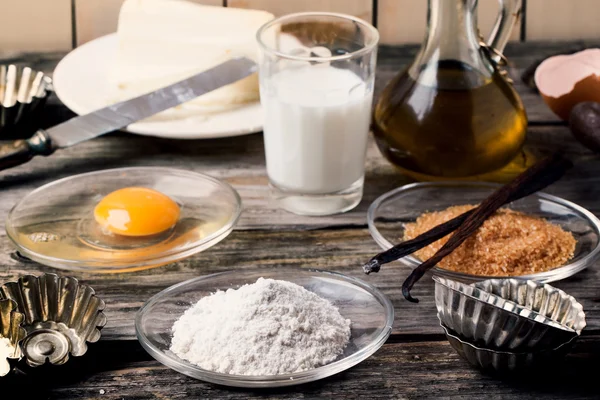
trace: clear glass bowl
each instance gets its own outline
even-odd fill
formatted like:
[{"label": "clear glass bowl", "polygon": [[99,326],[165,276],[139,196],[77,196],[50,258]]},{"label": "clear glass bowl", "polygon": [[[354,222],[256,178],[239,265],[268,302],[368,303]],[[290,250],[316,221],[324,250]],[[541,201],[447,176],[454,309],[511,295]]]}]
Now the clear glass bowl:
[{"label": "clear glass bowl", "polygon": [[[369,232],[382,249],[386,250],[403,241],[403,224],[414,222],[418,216],[426,212],[439,211],[454,205],[477,204],[490,195],[500,185],[480,182],[426,182],[406,185],[386,193],[375,200],[369,208],[367,217]],[[541,282],[551,282],[569,277],[586,268],[596,259],[600,250],[600,221],[589,211],[573,203],[555,196],[542,193],[537,193],[509,204],[511,209],[540,217],[560,226],[565,230],[571,232],[577,241],[574,257],[566,265],[544,272],[517,277]],[[466,282],[478,281],[493,278],[509,278],[505,276],[494,276],[474,275],[456,272],[434,267],[432,274]],[[414,270],[422,261],[410,255],[400,260]]]},{"label": "clear glass bowl", "polygon": [[[28,194],[10,210],[6,223],[6,230],[9,237],[23,255],[43,264],[67,270],[94,272],[120,272],[140,270],[160,266],[186,257],[211,247],[226,237],[232,230],[240,215],[242,209],[240,197],[232,187],[221,181],[203,174],[169,168],[151,167],[135,167],[99,171],[68,177],[45,185]],[[105,233],[95,221],[93,214],[94,207],[107,194],[118,189],[133,186],[152,188],[174,199],[180,207],[180,218],[174,227],[160,234],[142,237],[129,237]]]},{"label": "clear glass bowl", "polygon": [[[158,361],[175,370],[191,377],[219,384],[240,387],[274,387],[294,385],[324,378],[348,369],[370,356],[384,344],[391,332],[394,318],[393,304],[378,289],[358,279],[331,272],[292,268],[266,269],[237,270],[200,277],[173,286],[159,293],[146,302],[136,315],[135,325],[138,338],[144,348]],[[298,284],[328,300],[339,309],[342,316],[351,320],[351,334],[350,343],[337,361],[315,369],[291,374],[268,376],[251,376],[226,374],[208,371],[179,358],[169,350],[172,336],[171,328],[176,320],[190,307],[202,298],[218,290],[225,290],[256,282],[259,277],[284,280]]]}]

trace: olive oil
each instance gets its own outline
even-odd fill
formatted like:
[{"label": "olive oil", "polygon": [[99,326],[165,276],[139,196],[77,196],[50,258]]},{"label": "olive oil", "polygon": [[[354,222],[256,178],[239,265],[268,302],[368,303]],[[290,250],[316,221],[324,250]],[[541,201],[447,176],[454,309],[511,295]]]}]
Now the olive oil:
[{"label": "olive oil", "polygon": [[427,65],[419,73],[419,82],[412,78],[407,70],[393,79],[383,91],[374,112],[373,130],[379,147],[385,157],[407,174],[418,179],[463,178],[483,174],[500,169],[510,163],[520,152],[525,139],[527,119],[523,105],[514,89],[496,69],[491,75],[485,74],[457,60],[439,61],[435,66]]}]

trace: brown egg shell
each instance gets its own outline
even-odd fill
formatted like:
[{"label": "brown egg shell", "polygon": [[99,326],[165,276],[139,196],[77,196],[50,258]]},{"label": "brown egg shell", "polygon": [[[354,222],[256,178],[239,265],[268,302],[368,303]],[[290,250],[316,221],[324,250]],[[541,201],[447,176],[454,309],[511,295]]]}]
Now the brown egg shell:
[{"label": "brown egg shell", "polygon": [[587,101],[600,102],[600,76],[595,75],[591,75],[576,83],[571,91],[568,93],[559,97],[553,97],[546,95],[540,88],[540,93],[548,106],[558,117],[565,121],[568,121],[571,111],[576,104]]}]

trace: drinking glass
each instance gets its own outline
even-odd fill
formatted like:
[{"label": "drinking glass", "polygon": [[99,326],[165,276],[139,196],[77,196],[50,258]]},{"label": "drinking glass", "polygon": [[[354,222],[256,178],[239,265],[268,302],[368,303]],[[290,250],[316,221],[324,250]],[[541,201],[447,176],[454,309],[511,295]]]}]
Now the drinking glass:
[{"label": "drinking glass", "polygon": [[257,34],[259,46],[259,76],[261,101],[264,111],[264,137],[267,171],[272,194],[282,208],[296,214],[311,215],[327,215],[350,210],[360,202],[363,192],[365,160],[370,121],[376,63],[376,53],[379,36],[375,27],[360,19],[347,15],[331,13],[298,13],[277,18],[260,28]]}]

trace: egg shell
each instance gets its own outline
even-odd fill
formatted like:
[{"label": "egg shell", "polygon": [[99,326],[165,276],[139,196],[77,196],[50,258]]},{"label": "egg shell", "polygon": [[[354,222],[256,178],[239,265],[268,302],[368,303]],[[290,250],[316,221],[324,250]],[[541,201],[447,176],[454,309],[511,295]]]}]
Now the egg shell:
[{"label": "egg shell", "polygon": [[576,104],[587,101],[600,102],[600,76],[592,75],[576,83],[572,91],[558,98],[545,95],[540,91],[540,92],[546,103],[549,107],[557,116],[563,120],[568,121],[571,111]]},{"label": "egg shell", "polygon": [[545,102],[556,115],[563,120],[568,121],[572,109],[577,103],[588,101],[600,102],[600,49],[589,49],[570,55],[563,55],[547,58],[537,69],[535,75],[536,84]]}]

